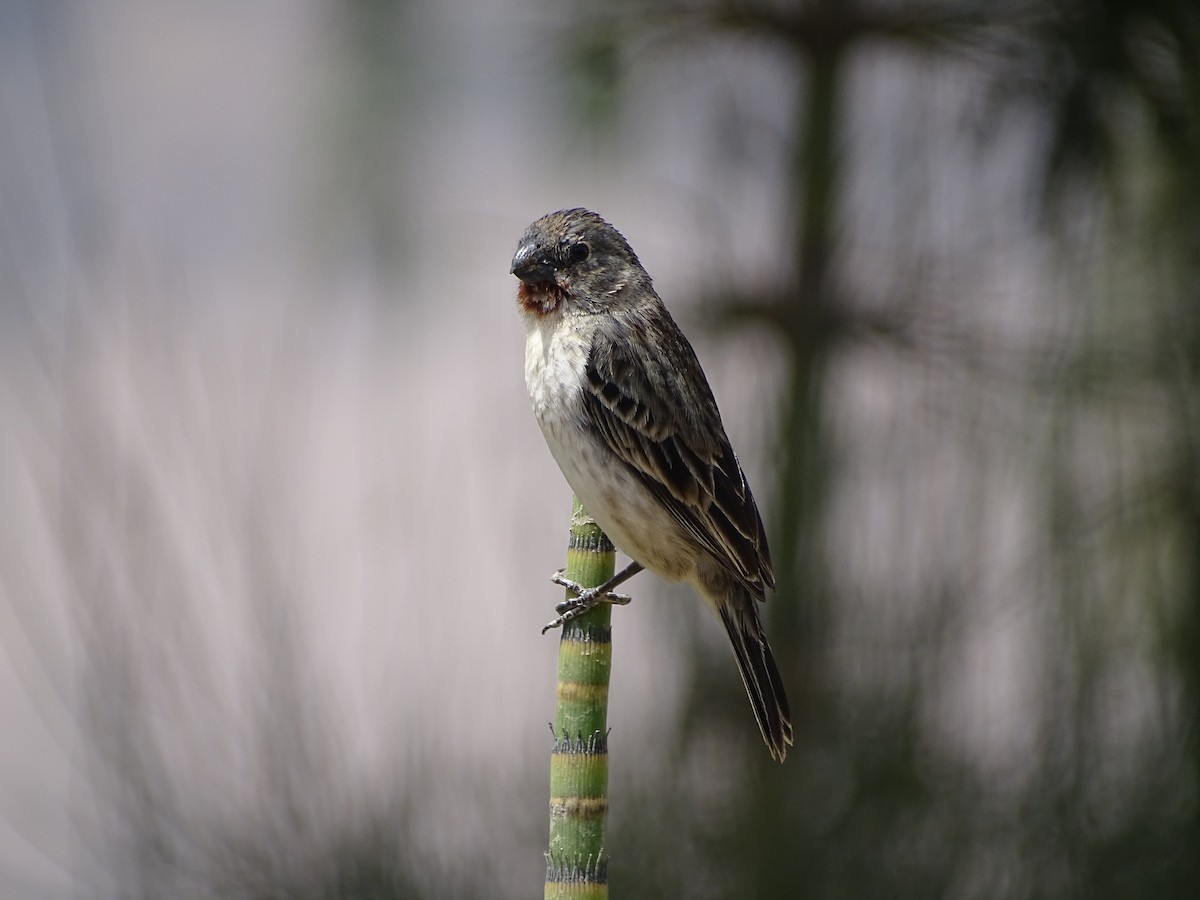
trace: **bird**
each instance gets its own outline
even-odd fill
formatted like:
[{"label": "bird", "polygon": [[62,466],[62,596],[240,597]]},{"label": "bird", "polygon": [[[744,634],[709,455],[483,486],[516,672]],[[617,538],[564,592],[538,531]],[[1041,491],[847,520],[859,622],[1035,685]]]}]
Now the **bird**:
[{"label": "bird", "polygon": [[627,603],[629,598],[612,590],[644,568],[666,581],[688,583],[724,625],[757,723],[771,756],[782,763],[794,736],[784,685],[757,609],[775,582],[764,526],[746,477],[732,448],[711,389],[694,350],[666,308],[632,247],[619,231],[594,211],[575,208],[552,212],[534,221],[520,237],[509,271],[519,280],[516,301],[526,329],[525,378],[532,408],[555,462],[589,515],[632,562],[602,586],[584,589],[555,572],[553,579],[579,595],[558,605],[560,616],[543,630],[558,626],[602,602]]}]

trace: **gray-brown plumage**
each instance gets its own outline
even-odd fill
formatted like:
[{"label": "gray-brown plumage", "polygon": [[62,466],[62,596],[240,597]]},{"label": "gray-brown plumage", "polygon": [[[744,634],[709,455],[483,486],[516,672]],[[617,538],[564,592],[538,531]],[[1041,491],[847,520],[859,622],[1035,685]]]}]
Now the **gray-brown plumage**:
[{"label": "gray-brown plumage", "polygon": [[632,248],[612,226],[590,210],[574,209],[552,213],[532,223],[520,240],[510,271],[519,278],[518,300],[527,328],[526,379],[533,408],[551,451],[576,495],[617,547],[638,564],[598,590],[583,593],[583,605],[594,603],[625,577],[644,566],[667,580],[689,582],[719,617],[728,634],[757,721],[772,756],[782,761],[793,736],[785,691],[756,608],[775,581],[763,526],[748,484],[724,430],[715,400],[694,352],[658,296]]}]

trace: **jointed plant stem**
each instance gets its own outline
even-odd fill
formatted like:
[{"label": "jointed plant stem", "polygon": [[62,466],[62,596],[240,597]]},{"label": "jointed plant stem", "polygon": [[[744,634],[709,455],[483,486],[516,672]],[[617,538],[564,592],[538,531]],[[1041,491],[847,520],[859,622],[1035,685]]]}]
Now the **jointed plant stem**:
[{"label": "jointed plant stem", "polygon": [[[603,603],[563,626],[559,651],[557,694],[550,785],[550,830],[544,898],[548,900],[600,900],[608,897],[605,839],[608,771],[607,732],[607,707],[611,660],[611,605]],[[599,586],[615,574],[615,552],[612,544],[578,502],[574,499],[565,577],[583,587]]]}]

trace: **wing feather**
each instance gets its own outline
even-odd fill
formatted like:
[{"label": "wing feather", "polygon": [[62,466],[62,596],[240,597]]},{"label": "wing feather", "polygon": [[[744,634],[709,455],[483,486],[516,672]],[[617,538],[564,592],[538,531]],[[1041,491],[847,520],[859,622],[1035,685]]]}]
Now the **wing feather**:
[{"label": "wing feather", "polygon": [[[611,327],[597,329],[586,366],[585,414],[589,423],[619,459],[631,469],[693,539],[737,577],[759,598],[775,582],[762,522],[743,471],[728,441],[711,391],[692,349],[664,309],[662,317],[613,318]],[[653,346],[660,352],[637,354],[630,347]],[[622,334],[618,329],[634,329],[638,335]]]}]

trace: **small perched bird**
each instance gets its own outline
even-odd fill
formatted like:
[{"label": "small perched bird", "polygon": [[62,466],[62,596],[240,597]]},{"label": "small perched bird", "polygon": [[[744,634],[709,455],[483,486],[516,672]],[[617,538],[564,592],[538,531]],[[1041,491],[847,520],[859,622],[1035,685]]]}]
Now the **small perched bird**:
[{"label": "small perched bird", "polygon": [[525,375],[533,410],[555,460],[585,509],[632,563],[599,588],[583,589],[556,574],[555,579],[580,595],[558,606],[561,616],[546,628],[559,625],[601,602],[629,602],[612,589],[645,567],[666,580],[688,582],[718,616],[726,630],[759,727],[772,756],[781,762],[794,738],[785,691],[757,610],[774,578],[763,526],[748,483],[726,435],[714,398],[695,353],[654,290],[651,280],[625,238],[600,216],[583,208],[547,214],[530,225],[520,240],[510,270],[521,282],[516,296],[527,329]]}]

